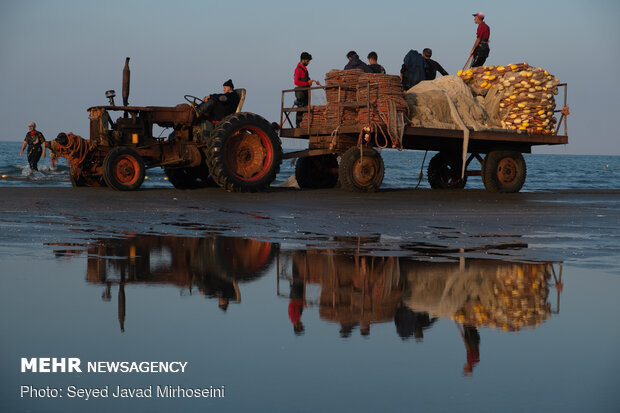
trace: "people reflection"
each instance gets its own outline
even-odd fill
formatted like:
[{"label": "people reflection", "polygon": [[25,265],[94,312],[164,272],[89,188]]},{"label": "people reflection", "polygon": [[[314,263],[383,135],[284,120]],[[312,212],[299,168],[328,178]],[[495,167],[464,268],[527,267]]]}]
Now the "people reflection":
[{"label": "people reflection", "polygon": [[463,368],[464,375],[469,377],[472,376],[474,367],[479,363],[480,359],[479,347],[480,343],[480,336],[476,327],[472,325],[457,325],[466,348],[466,363]]},{"label": "people reflection", "polygon": [[293,326],[294,334],[300,335],[304,334],[305,328],[301,320],[303,310],[306,305],[305,296],[305,283],[299,273],[294,267],[293,278],[290,287],[290,300],[288,308],[289,318]]},{"label": "people reflection", "polygon": [[396,311],[394,319],[398,335],[404,340],[414,337],[417,342],[421,342],[424,337],[424,329],[427,329],[436,322],[437,318],[431,318],[428,313],[420,312],[415,312],[406,306],[401,304]]},{"label": "people reflection", "polygon": [[228,308],[231,299],[237,302],[240,301],[240,295],[236,281],[228,279],[222,276],[207,274],[197,280],[198,288],[199,292],[209,298],[218,298],[218,308],[224,312],[226,312]]}]

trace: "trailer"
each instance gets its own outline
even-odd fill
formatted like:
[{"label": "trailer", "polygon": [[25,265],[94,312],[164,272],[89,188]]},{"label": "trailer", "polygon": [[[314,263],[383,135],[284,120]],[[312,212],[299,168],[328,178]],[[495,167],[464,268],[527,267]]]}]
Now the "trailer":
[{"label": "trailer", "polygon": [[[389,147],[387,137],[397,135],[392,146],[402,150],[436,151],[428,166],[427,178],[432,189],[464,189],[468,176],[480,176],[488,192],[514,193],[521,189],[526,179],[526,164],[522,154],[531,152],[532,146],[568,144],[567,123],[568,110],[567,101],[567,84],[562,82],[564,102],[561,110],[554,110],[561,115],[553,134],[537,134],[505,129],[469,130],[442,129],[410,126],[407,122],[399,125],[388,122],[382,126],[366,124],[342,125],[342,114],[344,109],[354,107],[372,110],[369,84],[356,83],[344,85],[311,87],[283,90],[280,113],[280,137],[308,140],[308,149],[284,154],[283,159],[297,158],[295,173],[300,188],[332,188],[339,182],[344,189],[361,192],[373,192],[378,190],[383,180],[385,168],[378,148]],[[291,114],[304,111],[310,119],[312,106],[311,97],[307,106],[285,107],[286,97],[298,90],[308,90],[308,95],[317,90],[325,90],[336,88],[339,97],[347,91],[355,90],[359,101],[342,103],[338,100],[338,119],[335,127],[317,126],[308,121],[306,127],[295,127],[291,121]]]}]

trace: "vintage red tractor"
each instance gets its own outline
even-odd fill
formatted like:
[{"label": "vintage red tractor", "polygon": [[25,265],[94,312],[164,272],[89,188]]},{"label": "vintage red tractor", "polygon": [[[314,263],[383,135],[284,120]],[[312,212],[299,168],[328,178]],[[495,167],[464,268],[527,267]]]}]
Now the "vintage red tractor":
[{"label": "vintage red tractor", "polygon": [[[235,112],[218,122],[212,120],[201,114],[202,99],[185,94],[186,103],[170,107],[148,106],[144,107],[128,106],[130,74],[127,57],[123,74],[123,106],[114,105],[115,92],[111,90],[105,93],[110,105],[88,108],[90,123],[90,140],[69,133],[52,141],[52,148],[59,156],[67,158],[70,168],[70,176],[73,186],[106,186],[119,190],[136,190],[142,185],[147,168],[162,167],[171,183],[177,188],[185,189],[217,185],[229,191],[244,192],[262,191],[268,188],[278,174],[282,158],[281,141],[271,124],[257,113],[241,112],[245,97],[245,89],[236,89],[240,100]],[[153,137],[153,125],[173,130],[164,137]]]}]

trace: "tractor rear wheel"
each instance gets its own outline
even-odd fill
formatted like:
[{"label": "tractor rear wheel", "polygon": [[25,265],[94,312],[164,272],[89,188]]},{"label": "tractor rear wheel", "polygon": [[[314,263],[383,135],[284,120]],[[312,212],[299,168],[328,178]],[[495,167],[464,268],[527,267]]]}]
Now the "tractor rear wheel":
[{"label": "tractor rear wheel", "polygon": [[384,164],[380,153],[374,149],[369,147],[363,147],[361,152],[360,148],[355,146],[350,148],[343,154],[339,168],[339,179],[342,187],[347,190],[361,192],[374,192],[378,190],[383,180],[384,174]]},{"label": "tractor rear wheel", "polygon": [[144,162],[141,157],[136,151],[129,147],[116,147],[109,152],[106,156],[103,163],[103,178],[108,186],[117,190],[125,191],[138,189],[144,181],[145,173],[145,167]]},{"label": "tractor rear wheel", "polygon": [[338,163],[336,155],[332,154],[327,154],[323,155],[299,158],[296,163],[295,176],[298,184],[301,189],[310,189],[333,188],[337,184],[338,178]]},{"label": "tractor rear wheel", "polygon": [[240,112],[223,119],[212,133],[208,145],[207,164],[212,177],[218,185],[228,191],[241,192],[254,192],[266,190],[275,179],[279,171],[282,158],[282,149],[280,140],[269,122],[260,116],[252,113]]}]

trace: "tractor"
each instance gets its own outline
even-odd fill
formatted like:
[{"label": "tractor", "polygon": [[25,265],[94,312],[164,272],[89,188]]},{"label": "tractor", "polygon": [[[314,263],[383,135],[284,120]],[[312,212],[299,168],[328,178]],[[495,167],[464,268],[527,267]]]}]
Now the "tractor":
[{"label": "tractor", "polygon": [[[188,189],[219,185],[228,191],[241,192],[254,192],[267,190],[279,171],[282,158],[281,141],[272,124],[257,114],[242,111],[246,89],[236,89],[240,99],[235,112],[216,122],[201,113],[202,99],[191,95],[183,96],[187,102],[170,107],[144,106],[130,106],[128,102],[130,77],[129,58],[126,58],[123,74],[123,106],[117,106],[114,102],[115,93],[112,89],[105,93],[110,105],[89,107],[90,139],[86,140],[73,134],[60,134],[50,147],[58,156],[65,157],[70,165],[70,178],[73,186],[106,186],[118,190],[136,190],[143,184],[146,168],[162,167],[173,186],[180,189]],[[173,130],[165,137],[153,137],[153,125]]]}]

